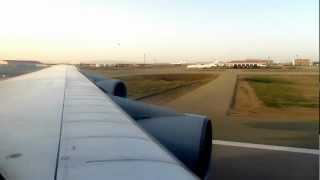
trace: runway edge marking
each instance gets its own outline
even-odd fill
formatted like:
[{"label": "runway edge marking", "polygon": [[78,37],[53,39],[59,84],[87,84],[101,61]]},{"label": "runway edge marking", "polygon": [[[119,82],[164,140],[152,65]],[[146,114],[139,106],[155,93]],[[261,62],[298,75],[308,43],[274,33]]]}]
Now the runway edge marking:
[{"label": "runway edge marking", "polygon": [[316,149],[298,148],[282,146],[270,145],[261,144],[247,143],[230,141],[216,140],[212,140],[212,144],[217,145],[232,146],[236,147],[249,148],[266,150],[283,151],[290,152],[307,154],[320,155],[319,151],[320,150]]}]

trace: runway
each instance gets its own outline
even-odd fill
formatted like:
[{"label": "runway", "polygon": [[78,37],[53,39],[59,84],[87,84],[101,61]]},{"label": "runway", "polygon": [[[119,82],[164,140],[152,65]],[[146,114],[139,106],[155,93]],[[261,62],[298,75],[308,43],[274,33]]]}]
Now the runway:
[{"label": "runway", "polygon": [[214,145],[220,145],[238,147],[248,148],[257,149],[268,150],[281,151],[297,153],[308,154],[319,155],[319,150],[313,149],[302,148],[298,148],[282,146],[269,145],[261,144],[248,143],[238,142],[227,141],[219,140],[213,140],[212,143]]},{"label": "runway", "polygon": [[235,144],[234,142],[224,142],[214,141],[210,173],[207,180],[286,180],[319,180],[319,152],[316,153],[317,150],[305,151],[303,150],[299,152],[292,152],[300,148],[284,148],[282,149],[277,146],[272,146],[272,149],[268,145],[252,146],[253,144],[248,145],[248,143]]}]

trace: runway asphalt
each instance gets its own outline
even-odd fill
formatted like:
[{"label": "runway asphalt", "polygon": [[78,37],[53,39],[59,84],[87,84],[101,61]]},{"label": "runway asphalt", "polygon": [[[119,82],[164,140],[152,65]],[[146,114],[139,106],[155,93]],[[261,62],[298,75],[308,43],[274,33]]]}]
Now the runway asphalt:
[{"label": "runway asphalt", "polygon": [[319,155],[291,152],[268,150],[249,148],[220,145],[214,145],[212,155],[211,167],[208,180],[319,180]]},{"label": "runway asphalt", "polygon": [[219,77],[213,81],[209,82],[208,84],[204,85],[199,88],[168,103],[169,104],[166,105],[179,111],[196,113],[201,114],[205,114],[211,118],[220,120],[224,119],[231,105],[234,94],[234,90],[236,85],[237,77],[237,73],[233,71],[229,71],[224,73],[221,73]]}]

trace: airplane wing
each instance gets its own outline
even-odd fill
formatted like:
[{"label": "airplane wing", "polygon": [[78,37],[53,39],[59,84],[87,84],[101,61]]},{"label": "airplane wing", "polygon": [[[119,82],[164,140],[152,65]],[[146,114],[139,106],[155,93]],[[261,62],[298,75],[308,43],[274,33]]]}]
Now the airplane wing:
[{"label": "airplane wing", "polygon": [[199,179],[192,173],[186,169],[184,165],[143,130],[116,104],[73,66],[59,65],[36,72],[2,81],[0,83],[0,173],[3,179],[8,180],[72,180],[129,179],[190,180]]}]

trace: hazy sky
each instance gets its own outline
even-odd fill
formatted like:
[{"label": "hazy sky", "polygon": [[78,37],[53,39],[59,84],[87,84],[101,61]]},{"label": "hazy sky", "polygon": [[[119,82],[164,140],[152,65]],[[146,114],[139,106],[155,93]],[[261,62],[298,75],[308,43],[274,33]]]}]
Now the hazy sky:
[{"label": "hazy sky", "polygon": [[218,59],[263,58],[270,57],[277,60],[288,60],[297,54],[301,57],[305,57],[314,59],[319,57],[319,0],[175,0],[130,0],[124,1],[118,0],[8,0],[0,2],[0,59],[34,59],[46,61],[85,61],[104,60],[142,62],[144,53],[146,53],[148,62],[170,62],[182,60],[195,61],[204,61]]}]

